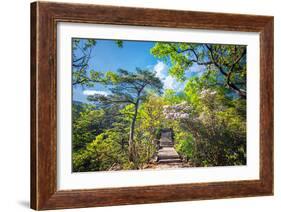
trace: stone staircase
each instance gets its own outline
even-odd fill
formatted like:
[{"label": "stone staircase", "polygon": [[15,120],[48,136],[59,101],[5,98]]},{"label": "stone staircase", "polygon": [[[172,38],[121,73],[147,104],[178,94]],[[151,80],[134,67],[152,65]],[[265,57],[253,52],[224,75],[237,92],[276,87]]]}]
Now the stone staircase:
[{"label": "stone staircase", "polygon": [[158,163],[180,163],[181,161],[181,160],[178,154],[174,148],[174,143],[172,139],[172,131],[170,130],[166,130],[162,132],[161,135],[159,146],[158,154],[157,155],[157,159]]}]

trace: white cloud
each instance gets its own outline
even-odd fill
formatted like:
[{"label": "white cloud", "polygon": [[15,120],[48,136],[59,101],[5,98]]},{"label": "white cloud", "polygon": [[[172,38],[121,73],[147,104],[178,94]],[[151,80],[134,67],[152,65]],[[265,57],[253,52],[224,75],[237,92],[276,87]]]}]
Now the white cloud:
[{"label": "white cloud", "polygon": [[177,91],[183,90],[184,88],[185,82],[178,82],[175,78],[171,76],[168,76],[163,80],[162,81],[164,85],[164,89],[171,89]]},{"label": "white cloud", "polygon": [[168,66],[164,63],[162,61],[158,61],[156,65],[153,68],[153,69],[156,73],[156,78],[157,76],[160,80],[164,80],[168,75]]},{"label": "white cloud", "polygon": [[108,95],[108,92],[104,91],[89,90],[85,90],[84,89],[83,94],[87,96],[92,95],[98,94],[101,95],[106,95],[104,96]]},{"label": "white cloud", "polygon": [[168,74],[169,67],[163,62],[162,61],[158,61],[156,65],[153,68],[153,69],[156,74],[155,76],[159,78],[162,82],[164,87],[164,89],[172,89],[176,91],[178,91],[183,90],[185,83],[186,82],[179,82],[173,77]]}]

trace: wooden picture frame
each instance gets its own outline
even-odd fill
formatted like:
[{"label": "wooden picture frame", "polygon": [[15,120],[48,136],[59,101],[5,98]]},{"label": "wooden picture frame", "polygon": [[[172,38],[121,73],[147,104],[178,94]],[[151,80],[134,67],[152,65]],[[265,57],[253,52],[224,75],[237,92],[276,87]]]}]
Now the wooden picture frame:
[{"label": "wooden picture frame", "polygon": [[[38,210],[118,205],[164,202],[207,199],[242,197],[268,195],[273,195],[273,17],[263,16],[183,11],[105,6],[40,2],[33,2],[31,6],[31,208]],[[57,84],[56,69],[57,48],[56,39],[56,27],[58,22],[109,24],[140,26],[221,30],[248,32],[258,32],[260,36],[260,180],[249,180],[225,182],[219,182],[147,186],[119,188],[111,188],[82,190],[57,190],[57,159],[56,152],[57,134],[57,101],[56,88]]]}]

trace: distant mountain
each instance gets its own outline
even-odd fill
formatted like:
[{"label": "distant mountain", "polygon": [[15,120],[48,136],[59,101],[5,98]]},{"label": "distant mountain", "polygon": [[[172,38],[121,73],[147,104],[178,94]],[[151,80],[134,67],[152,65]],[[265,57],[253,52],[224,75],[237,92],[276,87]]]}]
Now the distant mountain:
[{"label": "distant mountain", "polygon": [[86,104],[80,101],[74,100],[73,99],[72,104],[79,105],[81,105]]},{"label": "distant mountain", "polygon": [[94,108],[92,109],[97,110],[103,108],[104,108],[105,105],[102,103],[97,102],[93,102],[87,103],[75,100],[72,101],[72,106],[76,108],[79,112],[80,111],[82,110],[84,106],[89,105],[94,106]]}]

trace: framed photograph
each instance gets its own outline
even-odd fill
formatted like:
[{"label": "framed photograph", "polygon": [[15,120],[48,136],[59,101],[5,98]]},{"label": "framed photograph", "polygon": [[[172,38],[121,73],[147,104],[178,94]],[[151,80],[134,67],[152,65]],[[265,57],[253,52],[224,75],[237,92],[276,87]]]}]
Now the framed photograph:
[{"label": "framed photograph", "polygon": [[78,4],[33,2],[31,8],[31,208],[38,210],[133,204],[270,195],[273,195],[273,17],[264,16],[136,8]]}]

